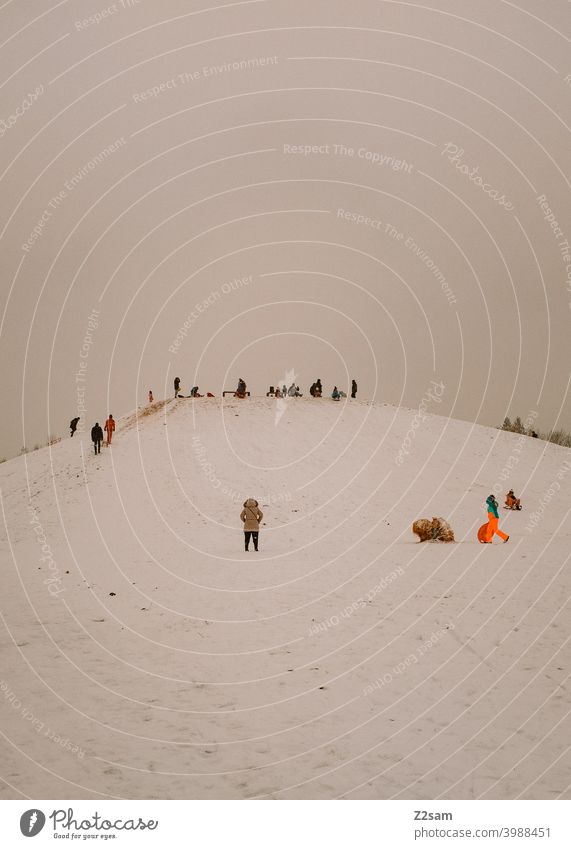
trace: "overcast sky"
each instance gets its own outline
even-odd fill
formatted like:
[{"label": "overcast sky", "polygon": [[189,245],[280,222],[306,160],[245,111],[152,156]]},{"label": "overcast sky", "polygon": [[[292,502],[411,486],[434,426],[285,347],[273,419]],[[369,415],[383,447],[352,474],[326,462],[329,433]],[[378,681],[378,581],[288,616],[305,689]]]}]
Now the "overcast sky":
[{"label": "overcast sky", "polygon": [[158,399],[172,393],[173,377],[218,394],[244,377],[253,394],[265,393],[269,385],[294,379],[305,391],[318,376],[329,391],[358,380],[360,398],[417,407],[434,381],[444,386],[440,403],[431,400],[430,411],[487,424],[500,424],[505,415],[531,416],[539,428],[571,427],[569,391],[571,282],[568,126],[571,112],[568,2],[433,0],[429,3],[256,0],[235,3],[188,0],[52,3],[29,0],[4,3],[0,10],[1,51],[0,131],[2,323],[0,341],[4,414],[0,458],[46,440],[48,433],[66,436],[69,419],[79,414],[87,428],[111,411],[116,418],[145,402],[149,388]]}]

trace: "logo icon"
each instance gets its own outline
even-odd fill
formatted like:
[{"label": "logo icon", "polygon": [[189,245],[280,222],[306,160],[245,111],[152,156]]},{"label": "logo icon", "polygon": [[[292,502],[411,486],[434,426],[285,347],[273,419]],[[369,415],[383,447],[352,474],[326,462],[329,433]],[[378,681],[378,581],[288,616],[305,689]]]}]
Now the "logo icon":
[{"label": "logo icon", "polygon": [[22,814],[20,821],[20,828],[23,835],[29,837],[33,837],[40,833],[44,826],[46,819],[44,813],[37,809],[31,809]]}]

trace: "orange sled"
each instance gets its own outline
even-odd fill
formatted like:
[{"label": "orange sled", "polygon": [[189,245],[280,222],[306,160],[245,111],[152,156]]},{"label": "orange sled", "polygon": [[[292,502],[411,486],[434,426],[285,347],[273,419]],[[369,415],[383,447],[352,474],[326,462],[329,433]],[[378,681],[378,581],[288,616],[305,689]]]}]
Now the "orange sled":
[{"label": "orange sled", "polygon": [[486,536],[488,527],[488,523],[484,523],[479,529],[477,533],[477,536],[480,543],[486,543],[487,541]]}]

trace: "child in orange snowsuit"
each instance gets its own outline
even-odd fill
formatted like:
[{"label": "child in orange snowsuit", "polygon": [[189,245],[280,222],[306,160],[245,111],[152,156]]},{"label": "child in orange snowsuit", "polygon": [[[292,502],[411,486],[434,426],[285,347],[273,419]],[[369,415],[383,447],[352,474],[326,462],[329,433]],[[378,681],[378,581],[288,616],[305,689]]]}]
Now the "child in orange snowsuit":
[{"label": "child in orange snowsuit", "polygon": [[109,418],[106,420],[104,428],[107,434],[107,445],[111,445],[113,433],[115,430],[115,421],[113,418],[112,414],[109,414]]},{"label": "child in orange snowsuit", "polygon": [[488,522],[485,542],[490,543],[491,545],[494,534],[496,534],[506,543],[509,539],[509,535],[506,534],[498,528],[499,518],[498,507],[498,503],[493,494],[487,498],[486,503],[488,510]]}]

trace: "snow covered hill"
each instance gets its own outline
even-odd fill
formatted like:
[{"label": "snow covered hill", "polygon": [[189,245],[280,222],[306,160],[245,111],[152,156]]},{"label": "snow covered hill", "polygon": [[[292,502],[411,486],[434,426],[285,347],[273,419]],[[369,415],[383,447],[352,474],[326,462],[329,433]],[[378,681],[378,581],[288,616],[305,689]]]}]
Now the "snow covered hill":
[{"label": "snow covered hill", "polygon": [[[2,798],[436,798],[570,798],[569,593],[571,452],[545,442],[404,409],[358,401],[171,399],[119,421],[113,444],[96,458],[86,435],[2,464],[0,483],[3,510],[0,705]],[[475,531],[485,521],[484,500],[495,489],[500,499],[510,486],[524,500],[522,513],[502,511],[500,526],[511,536],[508,544],[478,545]],[[456,533],[456,544],[418,544],[409,529],[414,518],[445,516]],[[243,500],[257,497],[264,513],[259,552],[245,552],[239,515]]]}]

